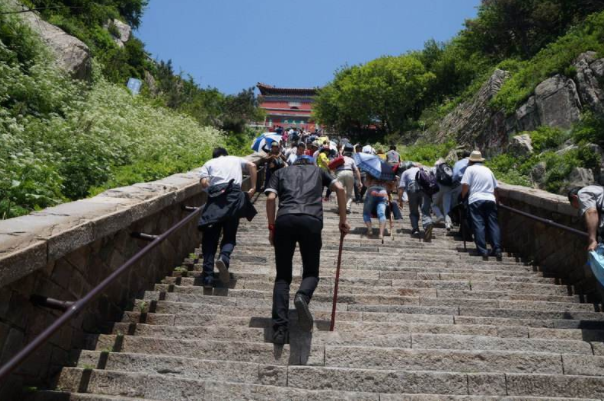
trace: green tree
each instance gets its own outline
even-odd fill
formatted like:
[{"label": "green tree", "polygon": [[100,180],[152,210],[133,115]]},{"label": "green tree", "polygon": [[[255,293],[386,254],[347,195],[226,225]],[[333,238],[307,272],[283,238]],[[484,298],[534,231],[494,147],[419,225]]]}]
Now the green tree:
[{"label": "green tree", "polygon": [[419,59],[414,54],[395,57],[388,56],[380,58],[361,66],[345,68],[337,72],[334,81],[318,93],[315,116],[320,123],[345,131],[358,131],[372,127],[383,133],[387,133],[404,129],[409,119],[417,117],[421,111],[420,105],[432,82],[435,78],[434,74],[428,71]]}]

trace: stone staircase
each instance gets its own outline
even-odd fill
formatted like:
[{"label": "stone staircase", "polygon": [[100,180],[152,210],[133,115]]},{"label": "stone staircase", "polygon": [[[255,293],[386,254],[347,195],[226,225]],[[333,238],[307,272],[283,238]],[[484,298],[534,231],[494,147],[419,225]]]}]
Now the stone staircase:
[{"label": "stone staircase", "polygon": [[[273,346],[270,317],[275,254],[268,244],[263,195],[257,203],[260,215],[250,224],[242,222],[237,248],[233,256],[231,288],[204,289],[200,284],[200,265],[191,259],[184,263],[188,270],[178,269],[149,292],[114,326],[113,333],[94,337],[91,349],[81,351],[77,367],[63,368],[56,390],[37,393],[36,400],[351,400],[454,400],[578,398],[604,400],[604,314],[596,311],[597,306],[584,303],[566,286],[511,257],[486,262],[461,250],[461,242],[437,227],[432,243],[424,243],[409,236],[408,219],[398,224],[394,240],[387,236],[385,242],[364,238],[360,204],[349,218],[354,231],[346,238],[335,334],[328,332],[339,237],[333,203],[326,206],[320,285],[310,306],[316,320],[312,334],[296,329],[296,313],[292,310],[291,345]],[[300,280],[301,259],[297,253],[292,298]]]}]

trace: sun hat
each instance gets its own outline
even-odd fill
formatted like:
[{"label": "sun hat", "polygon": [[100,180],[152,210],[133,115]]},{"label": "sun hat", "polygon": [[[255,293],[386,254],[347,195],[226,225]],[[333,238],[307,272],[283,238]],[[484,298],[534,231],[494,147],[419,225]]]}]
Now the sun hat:
[{"label": "sun hat", "polygon": [[280,146],[278,142],[275,141],[271,143],[271,147],[277,146],[278,147]]},{"label": "sun hat", "polygon": [[482,156],[481,152],[479,151],[473,151],[470,156],[469,161],[472,162],[484,162],[485,160]]}]

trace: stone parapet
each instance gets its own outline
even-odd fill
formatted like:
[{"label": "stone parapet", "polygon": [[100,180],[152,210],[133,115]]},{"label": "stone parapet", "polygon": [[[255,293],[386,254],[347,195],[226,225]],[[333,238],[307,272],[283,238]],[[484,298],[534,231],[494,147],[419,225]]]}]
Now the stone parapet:
[{"label": "stone parapet", "polygon": [[[60,312],[36,306],[29,301],[32,294],[68,301],[77,301],[143,248],[148,243],[131,237],[131,233],[161,234],[190,214],[184,206],[201,206],[205,201],[205,195],[199,183],[199,169],[187,173],[174,175],[157,181],[112,189],[92,198],[64,204],[20,217],[0,222],[0,365],[4,363],[56,319]],[[200,244],[201,236],[195,219],[149,253],[122,276],[76,318],[68,324],[22,366],[9,382],[0,388],[0,395],[8,387],[20,386],[24,377],[28,383],[39,381],[43,384],[69,362],[71,350],[85,347],[86,334],[103,332],[111,328],[102,327],[105,321],[117,321],[135,297],[150,289]],[[247,159],[259,163],[259,158],[251,156]],[[246,180],[244,188],[250,184]]]},{"label": "stone parapet", "polygon": [[[502,240],[505,250],[520,256],[543,271],[545,276],[557,278],[563,283],[568,285],[569,293],[581,295],[586,301],[600,303],[604,297],[604,292],[597,282],[586,263],[587,259],[586,244],[586,239],[576,234],[559,229],[500,208],[499,213],[502,235]],[[505,205],[581,231],[585,231],[585,226],[577,211],[571,207],[566,197],[531,188],[502,184],[500,190],[500,200]]]}]

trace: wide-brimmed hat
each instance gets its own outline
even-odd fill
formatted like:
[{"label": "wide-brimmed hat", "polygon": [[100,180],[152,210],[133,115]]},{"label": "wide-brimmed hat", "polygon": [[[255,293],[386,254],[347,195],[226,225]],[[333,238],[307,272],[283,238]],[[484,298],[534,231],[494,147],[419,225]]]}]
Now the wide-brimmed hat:
[{"label": "wide-brimmed hat", "polygon": [[473,151],[470,156],[469,159],[470,162],[484,162],[485,160],[482,156],[481,152],[479,151]]}]

